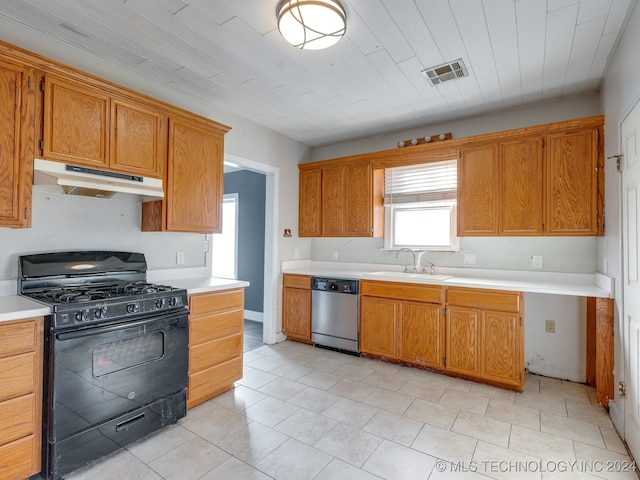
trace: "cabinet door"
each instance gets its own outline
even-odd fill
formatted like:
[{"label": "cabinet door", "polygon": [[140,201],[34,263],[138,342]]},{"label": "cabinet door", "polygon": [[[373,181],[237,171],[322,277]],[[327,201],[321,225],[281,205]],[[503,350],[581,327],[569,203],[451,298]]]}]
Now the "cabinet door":
[{"label": "cabinet door", "polygon": [[522,343],[522,329],[519,316],[512,313],[489,311],[481,311],[481,377],[485,379],[499,382],[504,384],[523,385],[522,373],[522,363],[519,359],[523,358]]},{"label": "cabinet door", "polygon": [[316,237],[322,235],[321,224],[322,190],[322,173],[320,169],[312,170],[301,170],[299,176],[299,236],[304,237]]},{"label": "cabinet door", "polygon": [[397,348],[398,302],[394,300],[388,299],[369,297],[361,297],[360,310],[360,348],[361,352],[381,356],[387,358],[397,358]]},{"label": "cabinet door", "polygon": [[344,198],[345,190],[345,167],[340,166],[322,168],[322,206],[321,210],[322,214],[322,236],[345,236]]},{"label": "cabinet door", "polygon": [[201,233],[217,233],[221,232],[223,183],[223,135],[185,119],[170,118],[170,125],[167,186],[167,230]]},{"label": "cabinet door", "polygon": [[43,154],[44,158],[72,164],[85,165],[104,168],[108,166],[107,137],[108,133],[109,95],[101,90],[74,81],[66,80],[53,76],[47,76],[45,80],[44,123],[44,141]]},{"label": "cabinet door", "polygon": [[166,156],[165,146],[166,142],[166,117],[160,111],[144,105],[118,99],[111,99],[110,168],[127,173],[162,178]]},{"label": "cabinet door", "polygon": [[0,63],[0,124],[2,131],[0,138],[0,226],[21,227],[29,227],[31,223],[31,199],[36,122],[35,117],[35,97],[36,81],[34,72],[22,66],[4,62]]},{"label": "cabinet door", "polygon": [[349,164],[346,171],[345,200],[345,236],[362,237],[373,236],[372,207],[372,168],[369,162]]},{"label": "cabinet door", "polygon": [[444,324],[440,305],[412,302],[400,302],[400,328],[399,355],[402,359],[417,364],[440,369],[443,365],[442,361],[444,356],[443,341]]},{"label": "cabinet door", "polygon": [[543,219],[543,170],[542,137],[535,137],[526,139],[500,143],[500,178],[501,192],[499,204],[500,208],[500,234],[505,235],[541,235]]},{"label": "cabinet door", "polygon": [[452,306],[447,307],[446,322],[446,369],[451,371],[469,375],[477,376],[480,372],[479,363],[479,344],[478,340],[479,326],[479,311],[474,309]]},{"label": "cabinet door", "polygon": [[597,220],[598,216],[597,199],[597,174],[599,152],[598,145],[598,132],[595,128],[583,131],[547,135],[546,170],[547,189],[546,198],[546,235],[596,235],[599,231]]},{"label": "cabinet door", "polygon": [[285,287],[283,293],[283,330],[285,334],[295,340],[311,343],[311,290],[307,290]]},{"label": "cabinet door", "polygon": [[479,146],[461,149],[458,165],[458,236],[465,236],[498,235],[499,160],[497,143]]}]

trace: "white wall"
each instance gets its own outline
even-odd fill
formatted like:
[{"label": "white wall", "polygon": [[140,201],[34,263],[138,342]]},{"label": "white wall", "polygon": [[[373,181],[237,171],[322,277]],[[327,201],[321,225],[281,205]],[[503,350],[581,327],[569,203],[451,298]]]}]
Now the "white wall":
[{"label": "white wall", "polygon": [[[640,63],[638,59],[638,47],[640,43],[640,6],[637,2],[611,62],[601,92],[601,97],[605,116],[605,215],[606,223],[605,236],[599,241],[598,262],[601,271],[614,277],[616,286],[614,310],[615,349],[614,370],[614,385],[624,379],[622,334],[623,330],[621,313],[622,303],[622,281],[620,177],[616,171],[615,160],[606,158],[622,153],[620,138],[620,125],[636,103],[640,100]],[[610,414],[619,431],[623,432],[623,411],[616,392],[616,398],[610,404]]]}]

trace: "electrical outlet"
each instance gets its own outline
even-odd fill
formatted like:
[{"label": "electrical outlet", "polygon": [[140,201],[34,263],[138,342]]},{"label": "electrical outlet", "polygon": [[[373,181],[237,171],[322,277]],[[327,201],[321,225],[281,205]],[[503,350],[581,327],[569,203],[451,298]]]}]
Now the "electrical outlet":
[{"label": "electrical outlet", "polygon": [[535,269],[542,269],[543,267],[543,257],[541,256],[532,256],[531,259],[531,267]]},{"label": "electrical outlet", "polygon": [[203,241],[203,253],[207,253],[209,250],[209,241],[205,239]]},{"label": "electrical outlet", "polygon": [[548,333],[555,333],[555,321],[553,320],[546,320],[545,323],[545,332]]},{"label": "electrical outlet", "polygon": [[463,256],[463,260],[464,264],[469,265],[475,265],[476,261],[475,254],[471,254],[465,253]]},{"label": "electrical outlet", "polygon": [[177,251],[176,254],[176,264],[179,265],[183,265],[185,261],[184,252],[180,251]]},{"label": "electrical outlet", "polygon": [[338,260],[338,251],[334,250],[332,254],[333,261],[334,260]]}]

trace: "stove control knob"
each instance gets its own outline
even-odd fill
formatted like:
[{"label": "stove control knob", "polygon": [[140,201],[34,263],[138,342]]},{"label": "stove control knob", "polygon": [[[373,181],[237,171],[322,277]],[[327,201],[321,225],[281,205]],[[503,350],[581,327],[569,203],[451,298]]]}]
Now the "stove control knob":
[{"label": "stove control knob", "polygon": [[98,319],[103,318],[106,316],[107,312],[107,307],[100,307],[102,308],[97,308],[94,312],[94,318]]},{"label": "stove control knob", "polygon": [[76,312],[75,317],[75,323],[87,321],[88,317],[88,312],[83,310],[81,311]]},{"label": "stove control knob", "polygon": [[171,307],[174,307],[179,305],[179,297],[171,297],[168,302]]},{"label": "stove control knob", "polygon": [[140,311],[140,307],[139,304],[135,303],[131,304],[128,304],[126,308],[127,312],[130,314],[134,313],[138,313]]},{"label": "stove control knob", "polygon": [[155,307],[159,309],[160,309],[164,308],[166,303],[166,299],[164,298],[160,298],[155,301]]}]

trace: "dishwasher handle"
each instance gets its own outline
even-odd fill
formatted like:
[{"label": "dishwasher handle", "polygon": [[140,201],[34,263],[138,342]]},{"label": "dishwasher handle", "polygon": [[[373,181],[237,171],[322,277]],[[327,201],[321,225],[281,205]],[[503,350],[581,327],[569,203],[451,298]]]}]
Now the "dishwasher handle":
[{"label": "dishwasher handle", "polygon": [[324,291],[332,293],[349,294],[357,295],[359,292],[359,280],[318,277],[312,277],[312,284],[311,286],[312,290],[320,291]]}]

